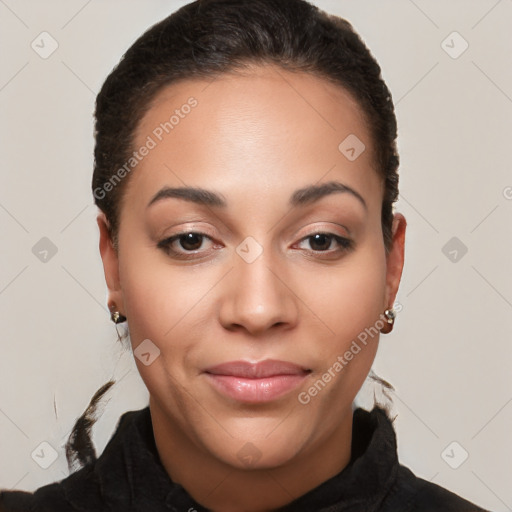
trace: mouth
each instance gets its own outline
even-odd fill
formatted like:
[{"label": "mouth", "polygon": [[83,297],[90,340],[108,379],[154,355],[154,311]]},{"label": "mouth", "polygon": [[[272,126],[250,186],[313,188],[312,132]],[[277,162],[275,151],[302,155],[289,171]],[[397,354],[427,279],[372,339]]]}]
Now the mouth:
[{"label": "mouth", "polygon": [[222,394],[239,402],[252,403],[261,403],[273,401],[285,395],[302,384],[309,374],[311,370],[290,362],[275,360],[266,360],[256,363],[251,363],[244,361],[236,361],[225,363],[208,368],[203,371],[214,389]]}]

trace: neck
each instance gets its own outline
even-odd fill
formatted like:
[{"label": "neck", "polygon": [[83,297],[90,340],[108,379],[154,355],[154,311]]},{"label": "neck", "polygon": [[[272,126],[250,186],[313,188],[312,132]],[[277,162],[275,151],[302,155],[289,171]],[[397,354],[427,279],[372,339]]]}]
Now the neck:
[{"label": "neck", "polygon": [[170,418],[157,402],[150,398],[150,407],[156,446],[162,463],[172,481],[181,485],[195,501],[213,512],[270,512],[286,505],[315,488],[337,474],[348,465],[351,455],[352,425],[353,415],[350,407],[345,413],[342,421],[330,437],[318,440],[303,450],[293,459],[278,467],[242,469],[226,463],[200,447]]}]

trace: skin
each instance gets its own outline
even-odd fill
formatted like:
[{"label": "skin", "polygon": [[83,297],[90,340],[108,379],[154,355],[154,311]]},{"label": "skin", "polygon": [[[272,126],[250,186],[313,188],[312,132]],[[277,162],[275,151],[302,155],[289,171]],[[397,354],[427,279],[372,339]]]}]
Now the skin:
[{"label": "skin", "polygon": [[[193,95],[199,104],[140,162],[130,176],[121,207],[118,253],[108,237],[106,217],[99,213],[100,248],[111,305],[127,317],[133,349],[148,338],[161,352],[148,367],[136,358],[137,367],[150,393],[150,406],[156,444],[162,462],[172,480],[183,485],[195,500],[215,512],[261,512],[280,508],[340,472],[349,463],[352,432],[352,402],[368,374],[377,351],[379,336],[375,337],[305,406],[298,401],[298,394],[308,390],[337,360],[364,329],[375,325],[385,309],[393,305],[403,269],[406,219],[397,212],[393,220],[393,249],[386,255],[381,227],[382,181],[374,167],[371,138],[359,105],[345,90],[312,75],[259,65],[242,74],[223,75],[210,82],[195,80],[174,84],[161,91],[139,124],[134,146],[139,148],[155,128]],[[268,358],[289,361],[312,370],[298,388],[269,403],[247,404],[230,399],[213,388],[202,370],[213,365],[233,360],[260,361]],[[217,192],[228,202],[225,208],[200,205],[179,198],[168,198],[147,206],[153,196],[163,187],[195,186]],[[350,193],[333,193],[304,206],[290,207],[288,200],[296,189],[336,180],[356,190],[365,200],[366,208]],[[180,232],[206,233],[191,243],[174,241],[173,249],[192,258],[179,260],[156,244]],[[355,161],[349,161],[337,147],[350,134],[355,134],[367,147]],[[250,235],[264,250],[251,264],[237,254],[237,247]],[[321,231],[353,240],[353,249],[346,250],[330,238],[317,241],[310,237]],[[245,446],[259,456],[250,465],[236,454]]]}]

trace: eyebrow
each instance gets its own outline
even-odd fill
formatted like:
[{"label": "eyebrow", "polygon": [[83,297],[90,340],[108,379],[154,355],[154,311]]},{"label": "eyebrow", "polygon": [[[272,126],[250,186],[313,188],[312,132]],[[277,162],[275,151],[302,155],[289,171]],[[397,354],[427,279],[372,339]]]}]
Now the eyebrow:
[{"label": "eyebrow", "polygon": [[[197,187],[164,187],[155,194],[147,205],[147,208],[156,203],[165,199],[174,198],[181,199],[198,204],[213,207],[226,208],[228,204],[223,195],[212,191]],[[315,202],[329,195],[336,193],[347,193],[358,199],[365,209],[368,209],[366,202],[362,196],[355,189],[336,181],[331,181],[317,185],[312,185],[296,190],[290,198],[289,203],[291,207],[304,206]]]}]

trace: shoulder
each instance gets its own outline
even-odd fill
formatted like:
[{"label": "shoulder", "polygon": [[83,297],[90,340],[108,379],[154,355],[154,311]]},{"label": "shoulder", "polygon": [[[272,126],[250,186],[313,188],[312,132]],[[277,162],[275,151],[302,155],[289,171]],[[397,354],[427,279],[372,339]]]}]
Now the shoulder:
[{"label": "shoulder", "polygon": [[92,511],[99,512],[105,509],[106,504],[102,492],[102,473],[122,464],[122,455],[116,447],[126,440],[128,426],[148,412],[144,410],[138,411],[130,411],[123,414],[116,425],[115,431],[100,458],[68,476],[64,480],[43,486],[32,492],[13,490],[0,490],[0,512],[57,512]]},{"label": "shoulder", "polygon": [[[380,512],[490,512],[453,492],[439,485],[416,476],[409,468],[401,464],[398,458],[396,438],[393,422],[388,410],[376,406],[370,413],[359,409],[355,411],[359,413],[358,427],[366,418],[367,428],[373,433],[372,442],[382,450],[375,450],[376,455],[371,459],[374,464],[382,465],[380,478],[384,481],[388,472],[391,476],[387,479],[388,484],[382,486]],[[366,452],[372,453],[372,443]],[[383,459],[388,460],[388,466],[383,463]],[[373,422],[367,421],[372,418]]]},{"label": "shoulder", "polygon": [[443,487],[416,476],[410,469],[402,465],[399,465],[396,480],[385,499],[385,506],[382,511],[396,512],[400,511],[407,512],[432,512],[436,511],[449,512],[490,512],[465,499],[453,492]]},{"label": "shoulder", "polygon": [[0,491],[0,512],[71,512],[79,509],[72,508],[66,497],[66,488],[70,485],[78,482],[82,485],[90,485],[93,472],[93,465],[86,467],[71,475],[62,481],[46,485],[33,492],[20,491],[16,490],[12,491]]}]

